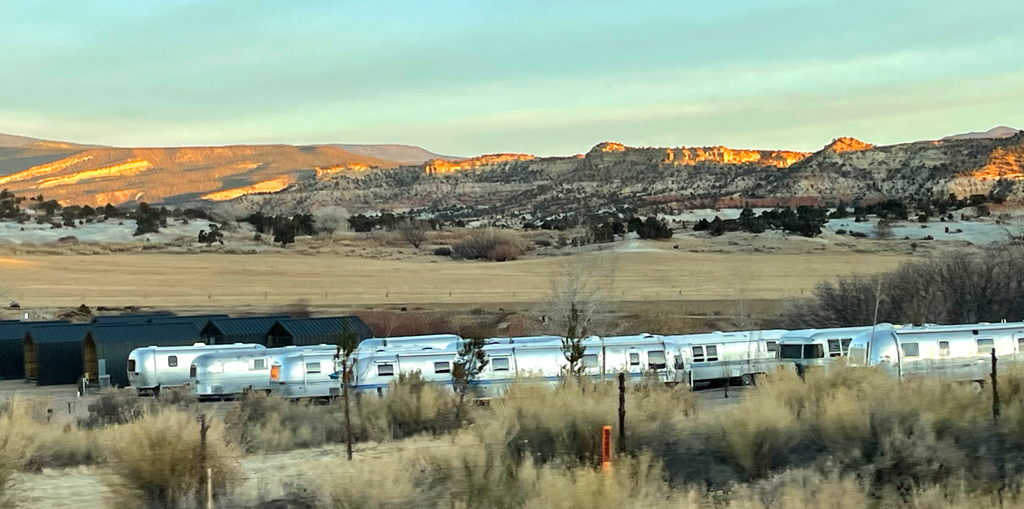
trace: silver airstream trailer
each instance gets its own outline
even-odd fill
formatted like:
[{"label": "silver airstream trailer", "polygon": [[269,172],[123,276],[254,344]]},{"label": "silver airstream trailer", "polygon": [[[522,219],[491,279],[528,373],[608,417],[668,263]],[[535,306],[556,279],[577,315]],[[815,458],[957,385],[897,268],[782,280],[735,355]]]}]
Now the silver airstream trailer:
[{"label": "silver airstream trailer", "polygon": [[360,350],[353,361],[351,387],[356,393],[383,395],[388,389],[389,384],[398,380],[401,375],[408,375],[418,372],[422,378],[430,382],[451,386],[452,377],[451,371],[458,354],[454,348],[420,348],[411,347],[387,349]]},{"label": "silver airstream trailer", "polygon": [[991,355],[994,350],[998,360],[1010,364],[1024,362],[1024,322],[1007,323],[986,323],[959,325],[928,325],[869,331],[856,337],[850,345],[849,361],[851,366],[877,367],[897,377],[918,376],[936,376],[954,380],[983,382],[991,372]]},{"label": "silver airstream trailer", "polygon": [[141,393],[157,394],[161,388],[184,386],[189,385],[190,378],[189,373],[193,361],[200,355],[229,351],[236,352],[251,351],[260,351],[265,349],[264,345],[251,344],[207,345],[201,342],[191,346],[174,346],[166,347],[152,346],[135,349],[129,353],[127,365],[127,374],[130,385]]},{"label": "silver airstream trailer", "polygon": [[744,385],[752,385],[757,375],[773,371],[777,365],[776,352],[779,340],[787,332],[782,330],[759,330],[723,333],[717,331],[709,333],[671,336],[665,336],[665,341],[674,344],[677,352],[675,370],[676,381],[687,384],[692,387],[713,382],[730,383],[736,379]]},{"label": "silver airstream trailer", "polygon": [[190,370],[190,385],[192,393],[196,394],[200,400],[233,398],[247,391],[271,391],[270,373],[271,365],[281,356],[302,351],[316,350],[333,353],[337,350],[335,345],[312,345],[310,346],[291,346],[254,351],[229,351],[199,355],[192,363]]},{"label": "silver airstream trailer", "polygon": [[443,348],[449,345],[456,344],[462,341],[461,336],[454,334],[436,334],[432,335],[405,336],[386,338],[369,338],[359,343],[359,349],[370,348],[394,348],[417,347],[424,347]]},{"label": "silver airstream trailer", "polygon": [[782,335],[778,342],[778,357],[781,363],[791,363],[796,366],[798,372],[802,373],[809,368],[825,366],[837,358],[847,356],[854,337],[872,330],[891,330],[894,326],[887,323],[883,323],[872,326],[865,326],[821,329],[809,329],[789,331]]},{"label": "silver airstream trailer", "polygon": [[335,358],[336,352],[332,350],[303,350],[282,355],[273,361],[269,374],[271,387],[274,394],[286,399],[302,399],[306,398],[319,399],[328,398],[338,395],[340,390],[340,382],[331,376],[337,372]]}]

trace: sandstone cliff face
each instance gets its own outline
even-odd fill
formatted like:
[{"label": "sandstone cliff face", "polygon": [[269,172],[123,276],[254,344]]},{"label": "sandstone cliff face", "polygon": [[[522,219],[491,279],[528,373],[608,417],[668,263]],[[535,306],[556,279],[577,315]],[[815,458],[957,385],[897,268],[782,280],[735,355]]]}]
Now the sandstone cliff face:
[{"label": "sandstone cliff face", "polygon": [[434,159],[424,164],[423,169],[428,174],[440,174],[477,169],[514,161],[527,161],[536,158],[532,155],[528,154],[506,153],[500,154],[489,154],[462,160],[454,161],[442,159]]},{"label": "sandstone cliff face", "polygon": [[517,218],[521,220],[611,209],[623,206],[642,211],[722,204],[736,206],[746,203],[777,205],[894,198],[915,199],[928,196],[987,194],[999,189],[1011,200],[1024,200],[1024,134],[1012,138],[996,139],[946,140],[877,147],[851,138],[838,138],[815,153],[731,149],[723,147],[635,148],[612,142],[601,143],[585,154],[567,157],[537,158],[530,156],[479,158],[470,164],[443,166],[451,171],[435,171],[431,165],[405,167],[393,170],[372,170],[359,174],[330,176],[318,183],[299,183],[280,194],[244,197],[242,202],[287,213],[298,208],[341,204],[353,212],[415,208],[462,217]]}]

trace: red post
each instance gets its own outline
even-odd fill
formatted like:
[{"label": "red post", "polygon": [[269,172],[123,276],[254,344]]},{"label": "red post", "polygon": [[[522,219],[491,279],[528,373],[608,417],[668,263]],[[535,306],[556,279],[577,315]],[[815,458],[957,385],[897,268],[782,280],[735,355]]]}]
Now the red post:
[{"label": "red post", "polygon": [[602,429],[602,470],[607,472],[611,470],[611,426],[605,425]]}]

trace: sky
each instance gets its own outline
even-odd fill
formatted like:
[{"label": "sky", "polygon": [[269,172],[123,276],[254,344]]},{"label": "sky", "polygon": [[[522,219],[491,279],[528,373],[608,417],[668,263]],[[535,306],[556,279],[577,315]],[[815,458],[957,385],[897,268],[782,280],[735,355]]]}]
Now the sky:
[{"label": "sky", "polygon": [[816,150],[841,135],[877,144],[899,143],[1006,125],[1024,128],[1024,3],[1019,0],[748,0],[708,1],[446,0],[370,1],[0,0],[0,132],[48,139],[121,146],[162,146],[267,143],[403,143],[454,156],[513,151],[553,156],[580,153],[605,140],[636,146],[726,146],[741,148]]}]

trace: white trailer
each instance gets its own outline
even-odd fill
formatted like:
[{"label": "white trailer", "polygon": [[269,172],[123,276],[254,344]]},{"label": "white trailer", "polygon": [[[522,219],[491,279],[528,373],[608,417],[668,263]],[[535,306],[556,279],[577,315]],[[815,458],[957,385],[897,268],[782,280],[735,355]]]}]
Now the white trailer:
[{"label": "white trailer", "polygon": [[201,355],[223,352],[252,352],[264,350],[264,345],[249,344],[207,345],[203,343],[197,343],[191,346],[175,346],[165,347],[153,346],[138,348],[129,353],[127,365],[128,383],[140,393],[158,394],[162,388],[188,386],[190,379],[190,367],[195,358]]}]

